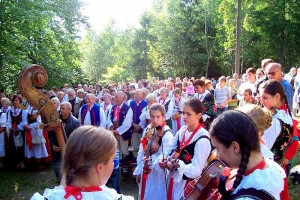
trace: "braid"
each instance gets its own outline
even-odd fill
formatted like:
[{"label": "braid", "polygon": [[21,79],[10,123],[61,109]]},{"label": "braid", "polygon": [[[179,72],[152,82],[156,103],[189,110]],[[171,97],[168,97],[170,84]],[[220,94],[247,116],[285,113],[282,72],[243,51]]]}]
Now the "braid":
[{"label": "braid", "polygon": [[68,172],[67,170],[65,174],[66,174],[65,180],[66,178],[66,185],[71,185],[76,176],[75,174],[75,170],[70,166]]},{"label": "braid", "polygon": [[233,185],[233,189],[236,189],[242,180],[248,163],[249,161],[250,154],[250,150],[249,150],[248,146],[244,147],[243,146],[242,153],[241,163],[240,165],[237,173],[236,180],[235,180]]},{"label": "braid", "polygon": [[250,151],[248,147],[244,147],[242,150],[242,154],[241,163],[237,172],[237,175],[235,180],[233,184],[233,188],[232,189],[227,191],[226,188],[226,182],[227,178],[224,180],[223,181],[220,177],[220,184],[223,184],[220,186],[219,184],[219,192],[220,192],[222,196],[221,200],[225,200],[229,199],[232,194],[232,193],[238,186],[242,180],[249,160],[250,155]]},{"label": "braid", "polygon": [[287,97],[285,94],[283,97],[283,101],[286,103],[288,110],[290,116],[292,117],[291,110],[290,110],[288,102]]}]

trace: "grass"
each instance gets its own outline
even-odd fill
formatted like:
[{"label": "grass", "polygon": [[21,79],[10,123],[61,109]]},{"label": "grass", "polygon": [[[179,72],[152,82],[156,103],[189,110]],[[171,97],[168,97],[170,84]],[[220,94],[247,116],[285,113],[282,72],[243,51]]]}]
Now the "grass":
[{"label": "grass", "polygon": [[50,173],[46,171],[40,172],[22,172],[10,171],[6,171],[4,172],[0,172],[0,199],[28,199],[32,196],[35,191],[37,192],[41,192],[46,188],[52,188],[55,184],[56,186],[55,178]]},{"label": "grass", "polygon": [[[30,172],[3,171],[0,172],[0,200],[16,200],[20,199],[24,200],[29,199],[36,192],[43,193],[45,188],[52,188],[57,185],[55,176],[53,170],[50,165],[45,171],[39,172],[34,171]],[[123,194],[134,196],[135,199],[137,199],[138,188],[134,177],[130,175],[126,177],[121,177],[121,189]],[[294,186],[290,180],[289,182],[289,193],[292,200],[298,200],[300,196],[300,184]],[[300,164],[300,151],[298,151],[294,161],[293,166]]]}]

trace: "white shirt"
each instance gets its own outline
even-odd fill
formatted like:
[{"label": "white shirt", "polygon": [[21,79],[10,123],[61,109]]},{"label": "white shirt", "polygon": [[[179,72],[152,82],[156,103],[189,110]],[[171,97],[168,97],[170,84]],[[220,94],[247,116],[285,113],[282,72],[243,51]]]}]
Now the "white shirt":
[{"label": "white shirt", "polygon": [[[99,114],[100,120],[100,127],[105,128],[106,122],[106,117],[103,109],[100,105],[100,110]],[[87,111],[84,121],[84,125],[92,125],[91,123],[90,112],[91,111]],[[81,125],[81,112],[82,106],[79,111],[78,118],[78,119]],[[93,104],[90,109],[93,109],[91,108],[95,105]]]},{"label": "white shirt", "polygon": [[[121,135],[127,131],[132,125],[133,112],[131,108],[130,107],[126,114],[125,118],[121,126],[116,129],[120,135]],[[110,117],[109,118],[108,127],[111,127],[113,124]],[[123,102],[120,106],[120,110],[121,110],[124,103]]]}]

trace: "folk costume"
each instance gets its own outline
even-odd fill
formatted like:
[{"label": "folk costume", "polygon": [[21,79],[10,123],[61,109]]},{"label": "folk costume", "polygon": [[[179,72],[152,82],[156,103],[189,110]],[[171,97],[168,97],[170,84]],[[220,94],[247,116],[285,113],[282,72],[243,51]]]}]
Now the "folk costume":
[{"label": "folk costume", "polygon": [[179,156],[178,161],[179,167],[176,171],[171,171],[169,175],[168,192],[168,200],[177,200],[184,195],[184,189],[186,185],[189,181],[194,179],[200,176],[203,169],[207,164],[207,160],[210,154],[211,150],[211,146],[209,137],[209,133],[199,124],[197,128],[193,132],[189,132],[186,125],[182,126],[180,130],[176,134],[173,141],[169,148],[165,152],[165,157],[170,156],[173,150],[179,152]]},{"label": "folk costume", "polygon": [[27,110],[23,110],[19,108],[14,107],[10,107],[12,108],[7,112],[7,131],[9,134],[9,142],[10,146],[9,151],[9,157],[13,158],[16,162],[21,162],[24,158],[24,142],[25,140],[24,125],[28,124],[28,114]]},{"label": "folk costume", "polygon": [[151,120],[150,119],[149,106],[145,106],[147,107],[143,108],[142,112],[139,119],[140,119],[140,123],[139,123],[142,128],[144,129],[149,125]]},{"label": "folk costume", "polygon": [[43,130],[39,128],[39,127],[41,123],[41,117],[42,116],[38,115],[35,116],[35,113],[39,112],[31,107],[27,108],[28,113],[28,117],[27,115],[28,120],[28,124],[30,128],[30,130],[25,130],[25,157],[28,158],[43,158],[48,157],[47,149],[46,148],[45,144],[46,142],[44,137],[43,136]]},{"label": "folk costume", "polygon": [[87,104],[85,104],[80,108],[79,112],[78,119],[81,125],[81,126],[86,125],[91,125],[93,126],[105,128],[106,122],[106,118],[103,109],[98,105],[94,103],[91,107],[88,107]]},{"label": "folk costume", "polygon": [[131,108],[125,103],[120,104],[122,105],[114,105],[111,109],[110,117],[110,121],[108,123],[108,127],[114,126],[113,127],[113,129],[118,131],[119,135],[115,135],[118,142],[118,148],[120,152],[120,155],[129,155],[128,148],[128,140],[130,140],[132,136],[132,128],[131,130],[132,123],[133,113]]},{"label": "folk costume", "polygon": [[200,100],[202,102],[203,106],[203,112],[202,119],[206,129],[208,130],[210,126],[210,125],[216,116],[216,110],[214,96],[209,92],[211,91],[205,90],[202,94],[196,93],[194,94],[194,98],[196,98]]},{"label": "folk costume", "polygon": [[[5,129],[4,131],[0,132],[0,157],[4,157],[5,155],[5,138],[7,137]],[[7,117],[6,112],[3,112],[1,108],[0,110],[0,128],[4,128],[6,127]],[[1,162],[0,164],[2,164]]]},{"label": "folk costume", "polygon": [[166,149],[170,147],[174,138],[173,134],[170,129],[167,125],[163,125],[162,132],[163,130],[163,135],[159,141],[160,145],[158,151],[150,156],[150,161],[146,164],[150,167],[148,172],[144,170],[144,165],[143,158],[147,155],[147,151],[145,152],[146,149],[150,148],[150,138],[147,138],[148,133],[152,128],[152,124],[148,125],[143,134],[143,137],[140,144],[139,149],[137,160],[137,166],[132,175],[141,175],[141,180],[139,186],[139,200],[156,199],[166,199],[167,195],[167,187],[166,178],[168,174],[168,170],[164,170],[159,167],[159,162],[160,156]]},{"label": "folk costume", "polygon": [[233,192],[229,200],[238,199],[255,199],[274,200],[272,199],[280,200],[280,193],[284,187],[284,182],[283,180],[286,176],[284,171],[278,164],[273,161],[269,159],[265,159],[256,166],[248,171],[246,171],[241,182],[238,186]]},{"label": "folk costume", "polygon": [[183,119],[181,114],[183,107],[183,105],[186,100],[185,98],[181,97],[179,98],[181,99],[177,99],[173,97],[171,100],[172,101],[174,106],[173,107],[172,118],[171,116],[172,124],[172,132],[175,134],[184,124]]},{"label": "folk costume", "polygon": [[[274,161],[281,165],[284,170],[286,170],[287,165],[282,165],[282,162],[285,158],[291,161],[296,153],[299,145],[298,138],[298,131],[297,126],[298,122],[290,116],[286,104],[282,104],[280,108],[275,110],[275,114],[273,116],[273,122],[276,122],[270,128],[265,131],[263,138],[266,143],[266,146],[270,147],[271,145],[271,150],[274,155]],[[281,195],[281,199],[289,199],[287,180],[285,177],[284,182],[284,189]]]},{"label": "folk costume", "polygon": [[166,112],[165,118],[166,118],[167,125],[170,127],[172,127],[172,122],[171,118],[173,111],[173,106],[174,108],[173,101],[170,101],[172,100],[168,97],[165,99],[164,100],[159,97],[158,97],[156,98],[157,102],[158,103],[162,104],[165,108]]},{"label": "folk costume", "polygon": [[103,186],[99,186],[85,187],[81,188],[74,186],[68,186],[64,188],[63,186],[57,186],[52,189],[45,189],[43,195],[38,194],[40,193],[35,193],[31,198],[31,200],[39,200],[50,199],[48,200],[60,199],[75,200],[73,199],[80,200],[100,199],[103,200],[114,200],[118,199],[127,200],[133,200],[133,197],[129,196],[125,196],[117,193],[114,189],[110,189],[104,185]]},{"label": "folk costume", "polygon": [[[146,106],[147,108],[147,101],[143,100],[139,101],[141,102],[136,102],[136,100],[132,100],[131,102],[130,100],[130,106],[133,112],[133,122],[141,127],[142,127],[142,124],[140,124],[140,117],[142,113],[142,111]],[[142,137],[143,129],[141,129],[141,130],[137,132],[133,131],[132,135],[131,144],[132,142],[133,152],[134,157],[138,157],[137,156],[139,149],[140,141]]]}]

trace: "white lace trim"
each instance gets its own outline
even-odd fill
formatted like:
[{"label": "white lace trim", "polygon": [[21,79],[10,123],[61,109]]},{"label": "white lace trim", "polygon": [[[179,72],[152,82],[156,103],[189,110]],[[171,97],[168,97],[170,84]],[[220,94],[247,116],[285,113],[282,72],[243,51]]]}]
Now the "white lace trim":
[{"label": "white lace trim", "polygon": [[[204,135],[208,136],[209,138],[209,134],[208,131],[203,128],[200,128],[195,134],[191,141],[188,143],[190,144],[196,141],[200,137]],[[191,136],[192,132],[188,132],[187,130],[187,126],[185,124],[184,127],[183,125],[179,131],[179,141],[182,141],[183,137],[184,133],[185,135],[185,140],[186,140]]]},{"label": "white lace trim", "polygon": [[[122,197],[123,200],[131,200],[135,199],[131,196],[126,196],[118,194],[114,189],[109,188],[104,185],[99,187],[103,188],[102,189],[102,191],[92,192],[82,192],[82,199],[95,199],[110,200],[114,200],[118,199]],[[65,191],[63,186],[57,186],[52,189],[45,189],[43,196],[38,193],[35,193],[31,198],[31,200],[43,200],[46,198],[50,200],[60,199],[64,199]],[[76,199],[72,196],[71,196],[67,199],[71,200]]]},{"label": "white lace trim", "polygon": [[238,187],[234,190],[233,194],[235,194],[240,190],[243,188],[246,189],[253,188],[259,190],[264,190],[271,194],[272,195],[277,199],[279,198],[279,193],[283,190],[284,186],[284,180],[282,180],[286,177],[285,172],[282,167],[273,161],[269,159],[266,159],[267,166],[266,168],[262,170],[258,169],[254,171],[254,172],[247,176],[244,176],[241,182]]},{"label": "white lace trim", "polygon": [[276,114],[273,116],[281,120],[285,123],[291,125],[293,125],[292,119],[290,115],[289,114],[285,114],[287,113],[283,110],[280,110],[276,109]]}]

